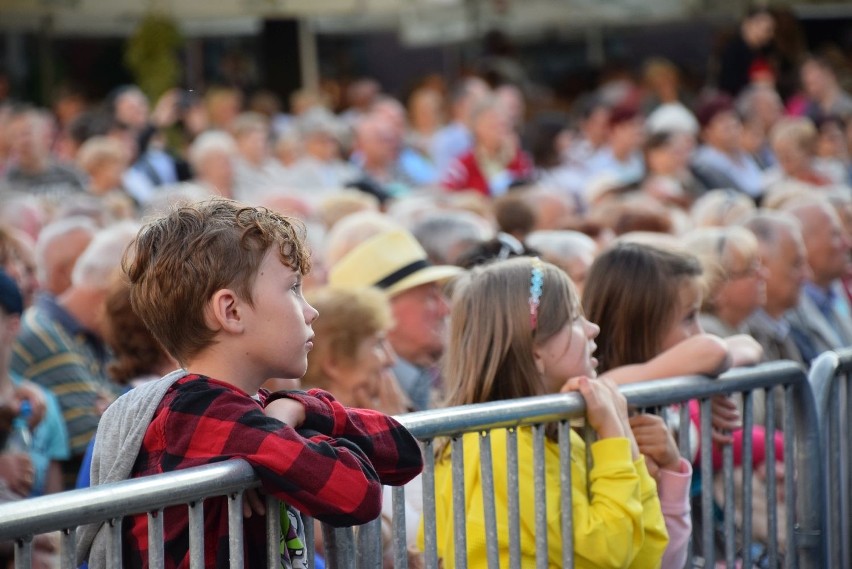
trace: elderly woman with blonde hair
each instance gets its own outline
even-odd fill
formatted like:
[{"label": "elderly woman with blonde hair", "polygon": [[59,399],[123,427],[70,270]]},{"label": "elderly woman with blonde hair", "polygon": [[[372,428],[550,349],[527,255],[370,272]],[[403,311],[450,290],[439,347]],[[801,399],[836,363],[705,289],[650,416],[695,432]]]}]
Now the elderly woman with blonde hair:
[{"label": "elderly woman with blonde hair", "polygon": [[701,309],[701,324],[705,331],[723,337],[746,332],[745,320],[766,302],[766,279],[767,273],[760,260],[757,239],[751,231],[741,226],[726,227],[705,228],[694,231],[683,238],[685,249],[696,255],[700,260],[707,282],[707,289]]},{"label": "elderly woman with blonde hair", "polygon": [[[309,352],[307,373],[302,379],[302,388],[323,388],[345,405],[377,410],[387,414],[399,414],[411,410],[411,403],[399,385],[391,369],[395,361],[395,355],[385,336],[393,324],[389,302],[382,291],[371,288],[345,290],[327,287],[307,293],[307,300],[323,315],[314,322],[314,348]],[[422,499],[419,491],[420,481],[419,476],[406,486],[406,522],[409,536],[416,535],[416,528],[422,509]],[[382,519],[382,536],[385,554],[384,567],[393,567],[391,540],[392,514],[390,490],[386,488]],[[409,554],[409,567],[417,568],[422,559],[413,549]]]},{"label": "elderly woman with blonde hair", "polygon": [[301,381],[304,387],[315,387],[327,390],[344,405],[375,409],[390,415],[408,411],[410,404],[398,384],[391,370],[396,357],[385,336],[393,323],[389,304],[384,294],[374,289],[343,290],[332,288],[322,288],[309,293],[308,300],[323,316],[314,323],[314,347],[308,356],[308,371]]},{"label": "elderly woman with blonde hair", "polygon": [[704,194],[696,200],[691,209],[690,214],[695,227],[714,227],[727,226],[741,221],[756,210],[754,200],[745,194],[728,189],[714,189]]}]

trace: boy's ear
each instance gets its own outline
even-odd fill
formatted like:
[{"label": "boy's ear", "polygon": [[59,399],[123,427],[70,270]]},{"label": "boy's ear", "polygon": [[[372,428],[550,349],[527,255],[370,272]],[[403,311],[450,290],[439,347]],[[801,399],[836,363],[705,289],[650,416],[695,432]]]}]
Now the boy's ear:
[{"label": "boy's ear", "polygon": [[214,293],[207,305],[207,311],[206,318],[209,327],[215,331],[222,331],[233,334],[241,333],[244,329],[243,312],[243,303],[232,289],[220,289]]}]

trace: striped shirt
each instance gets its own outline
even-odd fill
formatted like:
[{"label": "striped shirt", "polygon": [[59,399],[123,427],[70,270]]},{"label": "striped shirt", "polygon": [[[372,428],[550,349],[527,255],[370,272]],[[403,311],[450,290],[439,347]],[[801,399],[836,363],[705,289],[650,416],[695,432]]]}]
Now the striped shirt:
[{"label": "striped shirt", "polygon": [[41,295],[24,314],[20,332],[13,348],[11,368],[13,372],[25,377],[49,390],[58,400],[68,431],[71,456],[81,456],[96,430],[100,415],[97,409],[97,400],[100,393],[114,394],[115,388],[108,380],[105,369],[108,354],[103,344],[91,331],[87,330],[50,295]]}]

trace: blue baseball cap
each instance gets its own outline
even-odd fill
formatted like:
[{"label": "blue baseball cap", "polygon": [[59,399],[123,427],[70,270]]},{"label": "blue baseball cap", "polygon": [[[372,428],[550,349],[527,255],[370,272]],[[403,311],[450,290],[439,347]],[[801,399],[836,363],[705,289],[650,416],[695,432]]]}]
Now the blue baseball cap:
[{"label": "blue baseball cap", "polygon": [[13,315],[21,315],[24,308],[22,294],[16,282],[4,271],[0,268],[0,307],[7,313]]}]

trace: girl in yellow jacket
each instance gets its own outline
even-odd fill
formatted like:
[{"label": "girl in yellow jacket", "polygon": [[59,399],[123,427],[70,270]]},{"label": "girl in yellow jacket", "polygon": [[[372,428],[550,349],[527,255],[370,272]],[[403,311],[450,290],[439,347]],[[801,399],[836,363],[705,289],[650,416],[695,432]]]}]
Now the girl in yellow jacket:
[{"label": "girl in yellow jacket", "polygon": [[[594,379],[597,362],[592,356],[599,328],[584,318],[573,284],[561,270],[537,259],[518,258],[474,270],[455,286],[445,376],[451,381],[446,406],[455,406],[578,390],[586,400],[588,422],[599,437],[591,446],[592,468],[587,472],[584,441],[571,430],[571,456],[574,556],[576,568],[658,568],[668,540],[654,479],[650,477],[628,423],[626,401],[611,381]],[[464,435],[467,562],[471,568],[488,566],[480,468],[479,433]],[[535,566],[535,509],[533,465],[533,433],[528,427],[518,429],[521,567]],[[440,450],[435,470],[438,554],[445,569],[455,567],[450,449]],[[560,496],[560,482],[558,441],[549,433],[545,443],[546,514],[548,522],[548,566],[562,567]],[[506,430],[498,429],[491,431],[498,547],[502,567],[508,567],[509,548],[508,491],[506,460]]]}]

